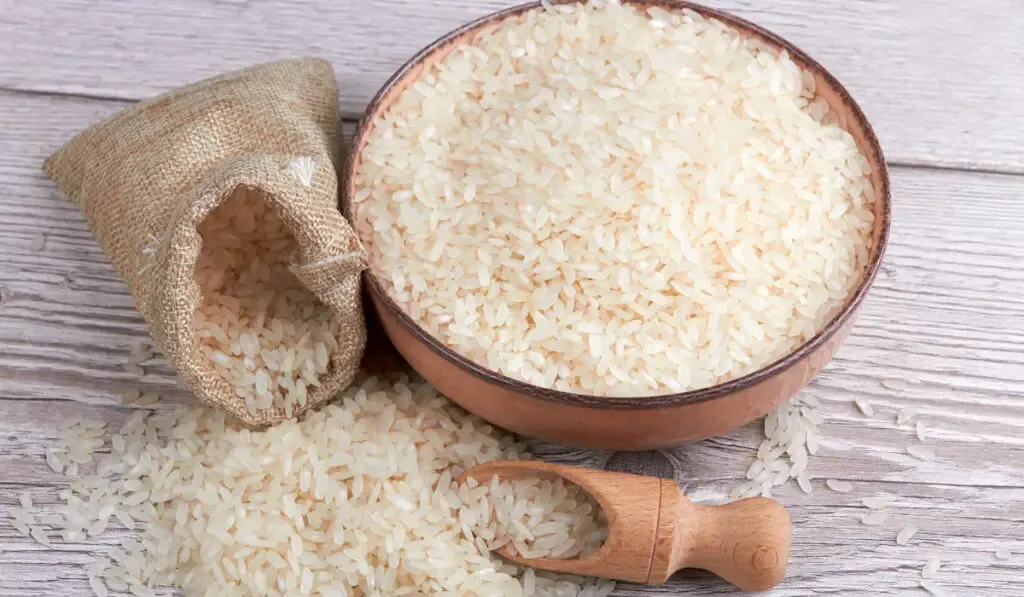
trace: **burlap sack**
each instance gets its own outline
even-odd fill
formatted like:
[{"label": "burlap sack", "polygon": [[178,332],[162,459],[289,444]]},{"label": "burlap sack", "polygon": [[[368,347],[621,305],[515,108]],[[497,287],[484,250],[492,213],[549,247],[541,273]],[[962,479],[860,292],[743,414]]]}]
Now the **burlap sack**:
[{"label": "burlap sack", "polygon": [[195,395],[208,404],[224,409],[251,427],[280,422],[286,414],[276,407],[252,416],[235,392],[202,355],[192,329],[192,317],[202,297],[193,272],[202,242],[196,226],[238,186],[259,191],[294,234],[299,248],[290,266],[298,279],[335,313],[341,325],[339,344],[319,388],[309,388],[308,404],[295,413],[320,404],[352,382],[365,347],[366,333],[361,305],[360,272],[367,266],[365,253],[353,230],[337,209],[338,171],[342,162],[337,87],[331,66],[324,60],[304,59],[265,64],[200,82],[141,103],[77,135],[44,163],[44,170],[80,208],[99,243],[130,288],[136,307],[148,323],[153,339]]}]

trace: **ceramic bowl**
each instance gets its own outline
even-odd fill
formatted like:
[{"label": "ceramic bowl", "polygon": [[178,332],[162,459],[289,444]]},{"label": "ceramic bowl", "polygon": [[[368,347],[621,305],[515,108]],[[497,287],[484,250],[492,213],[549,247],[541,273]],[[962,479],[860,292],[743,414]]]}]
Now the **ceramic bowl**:
[{"label": "ceramic bowl", "polygon": [[[888,174],[880,145],[862,110],[835,77],[796,46],[761,27],[727,13],[686,2],[622,0],[642,8],[657,6],[671,10],[689,9],[709,18],[716,18],[747,36],[788,52],[793,61],[816,78],[816,92],[838,116],[841,125],[853,135],[872,168],[871,181],[877,201],[872,253],[864,277],[835,317],[814,336],[785,357],[754,372],[711,387],[673,394],[639,398],[616,398],[581,395],[539,387],[493,372],[464,358],[419,326],[389,297],[382,282],[371,271],[365,274],[366,291],[383,330],[411,366],[452,400],[494,424],[520,434],[569,445],[620,450],[654,449],[691,442],[730,431],[766,414],[802,389],[829,361],[848,335],[867,292],[878,272],[889,234],[891,203]],[[493,13],[448,33],[419,52],[389,79],[368,107],[356,134],[342,187],[342,209],[351,222],[354,216],[348,198],[354,195],[354,176],[374,121],[427,67],[444,59],[455,46],[472,43],[477,31],[540,6],[537,1]]]}]

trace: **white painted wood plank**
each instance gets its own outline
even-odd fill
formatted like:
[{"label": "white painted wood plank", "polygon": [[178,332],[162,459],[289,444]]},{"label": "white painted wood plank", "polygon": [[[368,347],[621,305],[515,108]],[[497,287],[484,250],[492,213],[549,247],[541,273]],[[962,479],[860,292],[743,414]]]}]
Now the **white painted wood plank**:
[{"label": "white painted wood plank", "polygon": [[[178,85],[257,62],[301,55],[320,55],[332,61],[341,83],[343,107],[348,116],[358,115],[369,98],[399,65],[432,40],[465,22],[512,3],[499,0],[370,0],[352,3],[329,0],[254,1],[182,0],[174,2],[138,2],[134,0],[51,0],[47,2],[19,2],[0,12],[0,37],[11,50],[0,53],[0,88],[86,94],[138,100]],[[819,2],[815,0],[707,0],[710,5],[735,12],[785,36],[818,59],[844,82],[872,120],[891,161],[1024,173],[1024,77],[1024,32],[1016,0],[979,0],[975,2],[944,3],[941,11],[929,0]]]},{"label": "white painted wood plank", "polygon": [[[894,167],[895,223],[887,267],[863,310],[861,320],[837,359],[812,385],[827,417],[821,453],[810,461],[815,490],[810,496],[788,486],[777,496],[790,508],[795,524],[791,575],[771,596],[842,595],[916,595],[920,568],[931,555],[947,560],[938,579],[958,595],[1024,596],[1019,580],[1024,562],[1024,358],[1019,350],[1024,331],[1024,270],[1019,263],[1024,243],[1018,227],[1024,219],[1024,177]],[[57,193],[38,168],[43,158],[76,130],[120,107],[112,103],[0,93],[0,223],[0,409],[0,597],[89,595],[83,567],[118,540],[116,532],[81,545],[45,549],[17,536],[3,512],[27,489],[45,511],[65,481],[46,467],[42,457],[61,419],[70,416],[100,417],[114,424],[125,417],[127,409],[116,405],[118,393],[130,388],[154,389],[177,401],[186,400],[165,364],[156,363],[142,383],[120,370],[130,345],[145,336],[145,327],[117,275],[96,246],[75,207]],[[754,425],[723,437],[666,452],[676,472],[694,499],[717,502],[742,478],[760,433]],[[688,573],[664,588],[622,587],[618,596],[725,595],[733,592],[708,575]],[[898,408],[919,408],[938,458],[933,463],[918,462],[904,452],[914,433],[894,423]],[[883,492],[895,495],[890,522],[882,528],[861,525],[857,499]],[[539,445],[536,451],[549,458],[600,467],[609,455]],[[911,546],[896,547],[894,536],[904,523],[922,529]],[[826,477],[854,482],[854,492],[841,495],[823,488]],[[852,405],[854,395],[870,399],[878,412],[867,420]],[[1019,554],[1009,562],[996,562],[993,552],[1004,544]],[[47,234],[43,251],[31,250],[37,233]]]}]

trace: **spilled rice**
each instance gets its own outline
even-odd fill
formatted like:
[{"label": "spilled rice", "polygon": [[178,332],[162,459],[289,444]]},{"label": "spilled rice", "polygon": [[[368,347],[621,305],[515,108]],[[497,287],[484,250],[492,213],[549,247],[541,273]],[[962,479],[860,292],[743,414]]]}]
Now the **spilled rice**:
[{"label": "spilled rice", "polygon": [[[59,495],[63,503],[46,522],[60,529],[59,537],[45,530],[26,497],[14,516],[19,529],[44,544],[52,541],[79,542],[119,527],[141,531],[89,567],[89,583],[97,595],[118,591],[146,597],[155,587],[179,586],[186,596],[315,595],[379,596],[421,595],[604,597],[615,583],[535,572],[505,563],[490,552],[507,547],[527,557],[570,557],[596,550],[608,532],[601,510],[577,486],[548,482],[457,483],[464,469],[489,460],[527,457],[513,440],[451,404],[428,385],[397,376],[387,379],[366,379],[320,410],[260,432],[234,428],[222,413],[201,408],[178,408],[160,411],[136,410],[117,431],[107,430],[101,421],[70,421],[63,426],[59,446],[46,456],[55,470],[81,474]],[[94,468],[96,452],[104,453]]]}]

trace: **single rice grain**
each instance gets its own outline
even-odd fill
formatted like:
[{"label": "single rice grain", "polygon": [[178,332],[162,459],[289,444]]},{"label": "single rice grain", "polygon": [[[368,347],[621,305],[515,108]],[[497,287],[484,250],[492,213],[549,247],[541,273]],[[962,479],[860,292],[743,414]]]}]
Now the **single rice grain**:
[{"label": "single rice grain", "polygon": [[927,579],[934,578],[941,565],[941,561],[938,557],[933,557],[928,559],[925,565],[922,569],[921,574],[922,577]]},{"label": "single rice grain", "polygon": [[799,486],[804,493],[808,494],[812,493],[812,487],[809,476],[804,472],[797,476],[797,481]]},{"label": "single rice grain", "polygon": [[95,576],[90,576],[88,580],[91,589],[96,597],[108,597],[109,594],[108,589],[101,579]]},{"label": "single rice grain", "polygon": [[831,490],[840,493],[850,493],[853,489],[853,484],[847,481],[832,479],[828,479],[826,482],[826,486]]},{"label": "single rice grain", "polygon": [[29,534],[38,543],[47,547],[51,547],[52,544],[45,530],[41,527],[31,527]]},{"label": "single rice grain", "polygon": [[868,400],[858,397],[854,398],[854,402],[863,415],[870,417],[874,416],[874,410],[871,404]]},{"label": "single rice grain", "polygon": [[911,408],[905,408],[898,412],[896,421],[898,425],[902,425],[908,423],[918,416],[919,412],[917,409]]},{"label": "single rice grain", "polygon": [[896,543],[901,546],[907,545],[910,541],[917,533],[917,528],[912,526],[906,526],[900,530],[896,537]]},{"label": "single rice grain", "polygon": [[863,505],[870,509],[877,510],[885,508],[894,498],[892,495],[882,495],[872,496],[861,498]]},{"label": "single rice grain", "polygon": [[939,584],[933,580],[924,579],[920,581],[920,586],[931,595],[935,597],[950,597],[953,595]]}]

